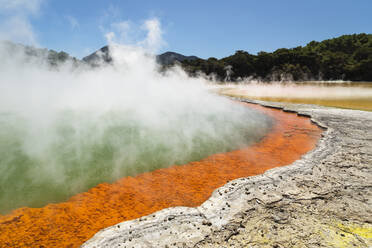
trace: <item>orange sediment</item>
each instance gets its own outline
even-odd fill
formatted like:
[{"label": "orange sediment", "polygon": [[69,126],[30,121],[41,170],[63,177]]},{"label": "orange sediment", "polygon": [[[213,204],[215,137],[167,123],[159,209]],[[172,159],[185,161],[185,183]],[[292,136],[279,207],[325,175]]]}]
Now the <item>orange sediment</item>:
[{"label": "orange sediment", "polygon": [[123,178],[112,184],[104,183],[98,185],[87,192],[76,195],[66,202],[55,204],[50,204],[42,208],[20,208],[7,215],[0,216],[0,247],[78,247],[101,229],[123,221],[137,218],[165,208],[176,206],[197,206],[207,200],[215,189],[234,179],[260,174],[271,168],[287,165],[298,159],[305,153],[314,148],[321,134],[322,130],[311,123],[309,119],[279,110],[249,104],[249,106],[264,112],[275,120],[272,130],[258,143],[243,149],[226,153],[212,155],[200,161],[144,173],[134,177]]}]

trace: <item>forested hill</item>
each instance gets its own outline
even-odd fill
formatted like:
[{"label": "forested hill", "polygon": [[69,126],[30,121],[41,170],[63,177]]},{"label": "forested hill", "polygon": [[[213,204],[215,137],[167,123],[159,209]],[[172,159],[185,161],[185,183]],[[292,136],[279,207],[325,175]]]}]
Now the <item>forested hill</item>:
[{"label": "forested hill", "polygon": [[[260,52],[256,55],[240,50],[233,55],[221,59],[217,59],[212,57],[206,60],[193,56],[186,56],[173,52],[169,52],[156,56],[157,61],[161,64],[163,69],[165,70],[175,64],[179,64],[191,75],[200,75],[200,71],[221,81],[238,81],[247,78],[257,79],[265,81],[332,80],[372,81],[372,34],[354,34],[352,35],[344,35],[337,38],[330,39],[319,42],[312,41],[303,47],[299,46],[291,49],[281,48],[271,53],[265,52]],[[110,50],[107,46],[81,60],[71,57],[66,53],[20,45],[9,42],[0,41],[0,51],[6,51],[0,55],[4,58],[13,56],[16,52],[22,50],[32,62],[34,58],[39,58],[44,61],[53,66],[58,66],[68,61],[72,61],[76,66],[101,66],[102,62],[107,63],[111,62]]]},{"label": "forested hill", "polygon": [[[352,35],[344,35],[337,38],[330,39],[319,42],[312,41],[303,47],[299,46],[291,49],[281,48],[271,53],[265,52],[260,52],[256,55],[250,54],[244,51],[237,51],[234,55],[220,59],[210,58],[206,60],[200,59],[182,61],[182,66],[191,74],[196,74],[201,71],[208,75],[214,74],[220,80],[227,80],[235,81],[250,77],[260,79],[264,81],[299,80],[339,80],[364,81],[372,81],[372,34],[354,34]],[[230,75],[227,79],[227,71]]]},{"label": "forested hill", "polygon": [[72,61],[75,64],[81,64],[79,60],[74,57],[72,57],[64,51],[58,52],[44,48],[37,48],[32,46],[28,46],[11,42],[9,41],[4,41],[0,40],[0,54],[5,61],[9,57],[17,57],[21,54],[25,55],[23,58],[26,60],[24,62],[34,63],[37,62],[49,64],[51,66],[58,66],[68,61]]}]

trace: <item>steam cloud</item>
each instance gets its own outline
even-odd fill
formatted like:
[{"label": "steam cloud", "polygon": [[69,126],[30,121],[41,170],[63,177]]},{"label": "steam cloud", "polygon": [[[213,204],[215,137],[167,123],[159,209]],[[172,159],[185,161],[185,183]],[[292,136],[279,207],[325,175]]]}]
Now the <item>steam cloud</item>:
[{"label": "steam cloud", "polygon": [[372,88],[369,83],[364,83],[349,85],[348,82],[338,81],[312,82],[296,83],[285,83],[279,82],[263,83],[250,81],[239,84],[235,84],[211,85],[212,88],[219,88],[223,89],[223,92],[227,94],[238,95],[249,97],[257,99],[257,98],[300,99],[344,100],[363,99],[372,99]]},{"label": "steam cloud", "polygon": [[34,45],[38,44],[37,43],[37,38],[30,22],[30,18],[38,15],[41,6],[44,0],[0,0],[0,40],[12,40],[18,42]]},{"label": "steam cloud", "polygon": [[146,39],[133,45],[123,45],[116,42],[115,37],[121,37],[114,33],[108,34],[111,54],[113,61],[113,65],[104,65],[94,69],[82,66],[76,68],[73,62],[68,62],[56,68],[51,68],[42,57],[28,57],[23,50],[10,51],[4,42],[0,46],[0,55],[3,59],[0,66],[0,214],[21,206],[40,206],[49,202],[65,200],[73,194],[86,190],[100,182],[111,181],[121,177],[175,164],[181,164],[202,158],[213,153],[236,149],[251,143],[262,137],[269,127],[271,122],[265,116],[216,95],[209,93],[201,78],[189,78],[178,66],[166,72],[161,72],[152,53],[162,42],[160,24],[156,19],[147,21],[143,26],[147,31]]}]

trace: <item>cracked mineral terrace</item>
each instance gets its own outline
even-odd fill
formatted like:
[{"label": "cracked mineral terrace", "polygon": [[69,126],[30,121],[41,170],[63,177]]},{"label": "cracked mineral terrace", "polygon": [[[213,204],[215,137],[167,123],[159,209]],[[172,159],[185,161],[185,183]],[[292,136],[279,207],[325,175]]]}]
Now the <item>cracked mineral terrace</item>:
[{"label": "cracked mineral terrace", "polygon": [[148,216],[114,225],[99,232],[91,239],[86,242],[82,247],[287,247],[372,247],[372,112],[339,109],[308,105],[291,104],[241,100],[277,108],[311,117],[313,122],[326,129],[316,148],[289,166],[274,168],[261,175],[234,180],[215,190],[211,197],[200,206],[195,208],[177,207],[165,209]]}]

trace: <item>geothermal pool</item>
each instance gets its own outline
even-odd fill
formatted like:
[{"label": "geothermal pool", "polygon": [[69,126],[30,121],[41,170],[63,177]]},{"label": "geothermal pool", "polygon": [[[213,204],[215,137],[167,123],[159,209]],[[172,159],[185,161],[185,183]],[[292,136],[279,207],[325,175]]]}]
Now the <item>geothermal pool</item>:
[{"label": "geothermal pool", "polygon": [[63,111],[57,114],[45,128],[34,127],[34,120],[20,114],[0,113],[0,215],[20,207],[41,207],[49,203],[64,201],[73,195],[85,191],[103,182],[112,182],[120,178],[128,176],[135,176],[141,173],[174,165],[179,165],[198,160],[213,154],[226,152],[242,148],[259,140],[269,129],[271,125],[271,120],[262,114],[230,102],[229,111],[207,112],[193,111],[179,114],[166,122],[154,123],[152,119],[145,121],[136,114],[130,111],[110,111],[99,114],[80,111]]},{"label": "geothermal pool", "polygon": [[[84,64],[76,65],[74,61],[69,61],[57,67],[50,66],[43,56],[30,57],[21,47],[17,52],[0,45],[0,52],[10,53],[6,63],[0,63],[1,80],[0,87],[0,247],[78,247],[100,229],[121,221],[139,217],[166,207],[183,205],[194,206],[205,200],[215,188],[225,184],[227,180],[248,175],[253,173],[239,173],[242,159],[260,157],[246,154],[230,156],[219,155],[241,150],[263,140],[276,124],[269,115],[209,92],[203,78],[191,78],[178,66],[162,72],[155,57],[140,47],[112,43],[110,47],[111,64],[93,68]],[[261,172],[268,166],[252,166],[253,172]]]},{"label": "geothermal pool", "polygon": [[[279,166],[287,165],[298,159],[305,153],[313,149],[322,132],[317,126],[312,124],[308,118],[300,117],[295,114],[248,104],[235,104],[246,109],[254,109],[272,120],[269,132],[265,134],[255,144],[251,138],[249,144],[237,148],[236,143],[232,143],[233,147],[224,147],[229,151],[208,156],[198,161],[191,162],[183,165],[178,165],[143,173],[133,177],[124,177],[111,184],[107,183],[100,184],[84,193],[77,194],[65,202],[54,204],[49,204],[41,208],[20,208],[7,215],[0,216],[0,245],[7,247],[58,247],[78,247],[101,229],[123,221],[137,218],[168,207],[179,206],[197,206],[207,200],[213,191],[232,179],[260,174],[268,169]],[[243,126],[239,136],[250,130]],[[234,144],[237,149],[233,150]],[[234,139],[238,138],[234,134]]]}]

